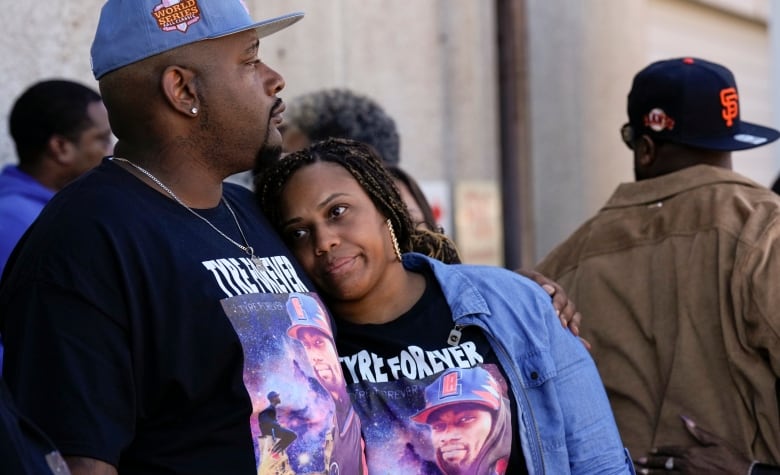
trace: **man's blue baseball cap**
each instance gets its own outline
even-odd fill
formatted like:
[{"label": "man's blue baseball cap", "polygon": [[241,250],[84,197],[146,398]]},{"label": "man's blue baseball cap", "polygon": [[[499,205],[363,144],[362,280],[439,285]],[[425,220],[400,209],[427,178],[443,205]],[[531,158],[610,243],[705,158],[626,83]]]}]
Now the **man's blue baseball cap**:
[{"label": "man's blue baseball cap", "polygon": [[497,381],[489,372],[479,366],[467,369],[453,368],[443,373],[425,389],[425,407],[410,418],[414,421],[426,425],[430,416],[434,411],[452,406],[468,403],[480,405],[491,411],[497,411],[500,407],[502,397]]},{"label": "man's blue baseball cap", "polygon": [[112,71],[163,52],[198,41],[218,38],[255,28],[259,37],[268,36],[300,20],[304,16],[301,11],[257,22],[253,21],[243,0],[108,0],[102,8],[91,52],[93,74],[97,80]]}]

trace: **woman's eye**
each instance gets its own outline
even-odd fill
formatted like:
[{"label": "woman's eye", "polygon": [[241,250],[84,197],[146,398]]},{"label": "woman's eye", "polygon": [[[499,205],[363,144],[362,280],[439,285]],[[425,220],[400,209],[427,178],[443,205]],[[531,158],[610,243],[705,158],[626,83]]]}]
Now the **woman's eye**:
[{"label": "woman's eye", "polygon": [[331,215],[334,217],[338,217],[344,214],[347,210],[346,206],[343,206],[339,205],[341,206],[336,206],[331,209]]}]

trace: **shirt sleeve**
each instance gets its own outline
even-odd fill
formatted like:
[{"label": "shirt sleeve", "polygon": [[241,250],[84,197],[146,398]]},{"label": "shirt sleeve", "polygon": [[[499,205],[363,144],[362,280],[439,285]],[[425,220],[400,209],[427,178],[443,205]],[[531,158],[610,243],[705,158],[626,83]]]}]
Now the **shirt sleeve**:
[{"label": "shirt sleeve", "polygon": [[135,394],[126,332],[117,321],[106,315],[79,293],[48,282],[33,282],[25,287],[16,289],[8,299],[4,319],[3,338],[6,346],[4,374],[21,410],[46,432],[64,455],[96,458],[117,467],[120,454],[132,438],[135,421]]}]

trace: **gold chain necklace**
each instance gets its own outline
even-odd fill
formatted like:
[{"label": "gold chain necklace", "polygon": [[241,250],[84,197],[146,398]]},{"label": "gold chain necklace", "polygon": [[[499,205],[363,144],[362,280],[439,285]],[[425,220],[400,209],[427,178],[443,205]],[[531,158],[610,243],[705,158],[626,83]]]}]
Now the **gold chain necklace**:
[{"label": "gold chain necklace", "polygon": [[184,208],[207,224],[220,235],[247,254],[255,266],[259,269],[264,269],[264,265],[259,257],[255,256],[253,247],[249,245],[248,241],[240,225],[236,215],[224,196],[220,198],[234,219],[236,226],[245,244],[243,245],[237,242],[224,233],[206,218],[185,204],[173,191],[147,170],[136,164],[124,158],[118,157],[112,157],[112,160],[123,162],[128,164],[149,178],[175,201]]}]

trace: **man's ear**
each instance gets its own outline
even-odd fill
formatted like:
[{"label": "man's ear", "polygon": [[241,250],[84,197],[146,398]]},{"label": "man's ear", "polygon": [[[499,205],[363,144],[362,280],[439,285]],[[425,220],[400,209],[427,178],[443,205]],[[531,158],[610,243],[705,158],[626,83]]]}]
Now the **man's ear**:
[{"label": "man's ear", "polygon": [[635,155],[635,167],[647,170],[651,168],[656,159],[656,145],[650,137],[646,135],[641,135],[636,142],[634,147]]},{"label": "man's ear", "polygon": [[56,162],[62,165],[71,165],[77,155],[77,144],[62,135],[55,134],[50,137],[47,146],[47,155],[51,156]]},{"label": "man's ear", "polygon": [[198,102],[197,85],[195,79],[195,72],[185,67],[175,65],[171,65],[164,69],[161,79],[161,84],[164,96],[171,106],[176,110],[187,116],[191,117],[197,115],[197,111],[200,107]]}]

